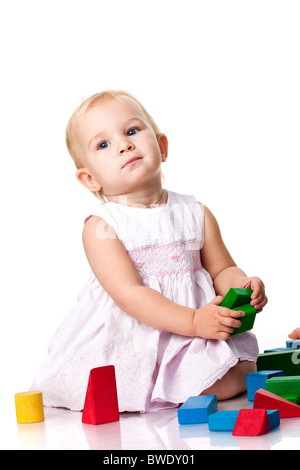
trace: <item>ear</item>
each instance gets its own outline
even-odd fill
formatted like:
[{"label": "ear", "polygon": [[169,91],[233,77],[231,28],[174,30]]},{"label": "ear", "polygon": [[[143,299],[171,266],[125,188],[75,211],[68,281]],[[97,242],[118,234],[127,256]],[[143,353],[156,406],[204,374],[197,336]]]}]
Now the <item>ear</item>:
[{"label": "ear", "polygon": [[83,167],[84,168],[79,168],[76,173],[76,176],[80,183],[84,186],[91,191],[96,192],[101,191],[102,187],[94,178],[91,174],[88,169]]},{"label": "ear", "polygon": [[166,161],[168,154],[168,140],[165,134],[159,134],[157,137],[158,144],[160,149],[162,158],[162,162]]}]

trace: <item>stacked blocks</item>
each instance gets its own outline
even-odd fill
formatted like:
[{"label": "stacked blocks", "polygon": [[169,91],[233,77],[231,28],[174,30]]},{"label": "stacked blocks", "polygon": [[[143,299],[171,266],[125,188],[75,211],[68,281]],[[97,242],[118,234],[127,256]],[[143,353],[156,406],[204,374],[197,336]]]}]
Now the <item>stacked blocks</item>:
[{"label": "stacked blocks", "polygon": [[[257,368],[260,373],[268,372],[272,371],[276,373],[276,369],[281,369],[284,374],[274,374],[268,377],[263,387],[255,392],[253,408],[265,408],[278,410],[280,418],[300,417],[300,406],[297,404],[300,403],[300,351],[296,350],[300,347],[300,340],[294,341],[286,341],[286,348],[277,348],[273,350],[266,351],[258,356],[257,363]],[[266,371],[263,369],[271,369]]]},{"label": "stacked blocks", "polygon": [[[233,436],[259,436],[267,433],[280,425],[280,418],[300,417],[300,406],[296,403],[300,402],[300,353],[297,349],[297,345],[292,345],[288,348],[277,348],[271,352],[266,352],[258,356],[257,367],[259,371],[246,375],[248,400],[253,401],[253,407],[248,409],[228,410],[217,410],[217,401],[215,395],[191,397],[178,409],[178,420],[180,424],[203,423],[207,422],[209,431],[231,432]],[[239,294],[238,289],[231,289],[227,306],[234,305]],[[246,293],[241,293],[244,302]],[[247,293],[248,299],[251,291]]]},{"label": "stacked blocks", "polygon": [[255,393],[258,389],[265,388],[266,388],[265,385],[266,381],[272,377],[277,376],[283,376],[284,374],[282,370],[263,370],[265,371],[260,371],[248,374],[247,374],[246,378],[247,386],[247,392],[249,402],[254,400]]},{"label": "stacked blocks", "polygon": [[280,424],[279,414],[278,410],[267,410],[263,408],[262,409],[256,408],[258,409],[240,409],[232,434],[235,436],[256,436],[260,435],[265,434]]},{"label": "stacked blocks", "polygon": [[283,418],[300,417],[300,406],[297,405],[288,400],[281,397],[275,394],[264,389],[260,389],[255,393],[255,397],[254,401],[253,408],[262,408],[275,409],[279,411],[280,419]]},{"label": "stacked blocks", "polygon": [[215,413],[209,416],[209,431],[231,431],[233,435],[240,436],[252,436],[264,434],[277,427],[280,423],[279,410],[267,410],[265,407],[260,409],[223,410]]},{"label": "stacked blocks", "polygon": [[217,409],[217,400],[216,395],[204,395],[202,396],[195,396],[189,397],[183,405],[177,410],[178,420],[179,424],[188,424],[203,423],[208,422],[208,415],[215,412]]},{"label": "stacked blocks", "polygon": [[287,340],[286,343],[286,348],[291,349],[300,349],[300,341],[299,339],[297,340]]},{"label": "stacked blocks", "polygon": [[[274,374],[269,376],[262,387],[255,392],[253,408],[260,408],[277,409],[281,418],[300,417],[300,406],[297,405],[300,403],[300,351],[298,351],[300,344],[300,340],[286,341],[286,348],[278,348],[266,351],[258,356],[257,363],[257,368],[260,373],[273,371],[274,373],[278,369],[282,370],[284,374]],[[263,370],[268,368],[268,371]]]},{"label": "stacked blocks", "polygon": [[240,328],[235,328],[231,335],[232,336],[252,329],[253,327],[257,312],[255,308],[250,305],[251,296],[253,291],[250,289],[230,288],[220,305],[227,308],[238,311],[245,311],[245,316],[237,319],[242,322]]},{"label": "stacked blocks", "polygon": [[281,351],[289,349],[287,348],[274,348],[272,349],[264,350],[264,353],[273,352]]},{"label": "stacked blocks", "polygon": [[269,378],[266,382],[266,390],[271,392],[294,403],[299,404],[300,400],[300,376],[286,376],[282,377],[275,377]]},{"label": "stacked blocks", "polygon": [[82,423],[95,424],[95,425],[100,424],[117,421],[119,420],[119,412],[115,374],[115,370],[113,365],[106,366],[95,368],[90,371],[84,406],[82,417]]},{"label": "stacked blocks", "polygon": [[195,396],[189,397],[183,405],[177,411],[179,424],[184,425],[202,423],[208,423],[208,427],[210,431],[229,431],[236,436],[254,436],[264,434],[277,427],[280,423],[279,411],[262,407],[259,409],[225,410],[217,411],[217,399],[215,395],[205,395],[201,396]]},{"label": "stacked blocks", "polygon": [[296,349],[288,349],[284,350],[260,354],[257,359],[257,370],[282,370],[286,376],[300,375],[300,352]]}]

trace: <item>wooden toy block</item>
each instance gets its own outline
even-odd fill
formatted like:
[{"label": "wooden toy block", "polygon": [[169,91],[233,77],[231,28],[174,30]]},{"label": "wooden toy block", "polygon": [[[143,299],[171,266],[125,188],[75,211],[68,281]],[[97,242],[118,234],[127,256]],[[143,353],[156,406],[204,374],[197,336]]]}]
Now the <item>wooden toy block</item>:
[{"label": "wooden toy block", "polygon": [[296,395],[282,395],[282,398],[284,398],[298,405],[300,404],[300,394]]},{"label": "wooden toy block", "polygon": [[239,411],[240,410],[221,410],[209,415],[208,420],[209,431],[233,431],[235,424]]},{"label": "wooden toy block", "polygon": [[247,388],[247,394],[249,402],[254,400],[255,393],[258,389],[262,388],[266,388],[265,385],[266,381],[270,378],[276,376],[283,376],[284,374],[282,370],[268,370],[264,371],[260,371],[248,374],[247,374],[246,378]]},{"label": "wooden toy block", "polygon": [[208,422],[208,416],[213,413],[217,410],[217,399],[216,395],[203,395],[201,396],[195,396],[189,397],[181,407],[177,410],[178,420],[179,424],[188,424],[201,423]]},{"label": "wooden toy block", "polygon": [[253,327],[257,312],[255,308],[250,305],[251,296],[253,291],[250,289],[238,289],[230,288],[220,305],[221,306],[229,308],[233,310],[241,311],[245,311],[245,316],[241,318],[237,318],[241,321],[241,325],[239,328],[235,328],[231,335],[232,336],[252,329]]},{"label": "wooden toy block", "polygon": [[44,413],[42,393],[41,391],[29,391],[25,392],[19,392],[14,395],[15,399],[16,417],[18,423],[33,423],[37,422],[44,421]]},{"label": "wooden toy block", "polygon": [[265,388],[269,391],[286,399],[298,404],[300,392],[300,376],[285,376],[283,377],[273,377],[266,380]]},{"label": "wooden toy block", "polygon": [[257,361],[257,370],[282,370],[286,376],[300,375],[300,351],[293,349],[288,349],[286,350],[259,354]]},{"label": "wooden toy block", "polygon": [[296,394],[300,394],[300,376],[284,376],[282,377],[275,377],[269,378],[266,382],[266,389],[280,396],[283,394],[285,395],[290,394],[294,395]]},{"label": "wooden toy block", "polygon": [[264,349],[264,353],[272,352],[283,351],[283,350],[285,351],[289,348],[285,348],[279,347],[281,348],[276,348],[265,350]]},{"label": "wooden toy block", "polygon": [[293,403],[275,394],[264,389],[260,389],[255,393],[255,397],[253,407],[254,409],[259,408],[267,408],[268,410],[275,409],[279,411],[280,418],[300,417],[300,406]]},{"label": "wooden toy block", "polygon": [[293,349],[300,349],[300,340],[287,340],[286,343],[286,348]]},{"label": "wooden toy block", "polygon": [[270,431],[280,425],[280,419],[279,410],[275,409],[277,410],[267,410]]},{"label": "wooden toy block", "polygon": [[239,412],[232,434],[235,436],[256,436],[264,434],[269,432],[270,428],[268,416],[266,409],[241,409]]},{"label": "wooden toy block", "polygon": [[235,330],[231,333],[231,336],[242,333],[243,332],[248,331],[252,329],[255,321],[256,315],[257,312],[255,308],[249,304],[232,309],[235,310],[243,311],[245,312],[245,316],[237,319],[241,322],[241,326],[237,328],[233,329]]},{"label": "wooden toy block", "polygon": [[222,301],[220,305],[230,309],[233,309],[240,306],[245,305],[250,303],[251,297],[251,296],[253,292],[251,289],[231,288],[227,293]]},{"label": "wooden toy block", "polygon": [[113,365],[106,366],[95,368],[90,371],[84,406],[82,417],[82,422],[90,424],[100,424],[117,421],[119,420],[119,413],[117,393],[115,374],[115,369]]}]

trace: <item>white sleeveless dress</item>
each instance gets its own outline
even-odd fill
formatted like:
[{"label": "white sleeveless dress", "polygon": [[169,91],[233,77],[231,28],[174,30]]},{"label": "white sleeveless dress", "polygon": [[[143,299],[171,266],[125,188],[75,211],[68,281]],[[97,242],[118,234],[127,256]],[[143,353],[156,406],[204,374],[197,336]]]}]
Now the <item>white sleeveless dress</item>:
[{"label": "white sleeveless dress", "polygon": [[[145,412],[177,406],[191,396],[197,395],[212,385],[240,360],[256,361],[258,354],[257,337],[248,332],[234,336],[227,341],[211,340],[169,333],[147,326],[120,309],[99,283],[92,272],[90,278],[79,294],[77,303],[61,324],[50,342],[48,355],[38,370],[30,389],[43,391],[44,406],[63,407],[82,411],[90,369],[111,364],[115,366],[119,406],[120,411],[136,411]],[[124,205],[111,202],[101,203],[93,214],[101,217],[114,229],[136,267],[145,285],[155,289],[176,303],[196,309],[210,302],[215,296],[212,280],[201,264],[200,251],[203,244],[203,229],[204,215],[201,207],[194,197],[168,191],[168,201],[166,206],[149,209]]]}]

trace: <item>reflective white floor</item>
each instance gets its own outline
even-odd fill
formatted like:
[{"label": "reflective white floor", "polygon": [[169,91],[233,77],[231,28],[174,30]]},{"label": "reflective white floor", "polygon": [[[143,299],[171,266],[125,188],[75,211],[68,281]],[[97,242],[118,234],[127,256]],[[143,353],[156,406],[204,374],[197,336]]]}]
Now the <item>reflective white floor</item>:
[{"label": "reflective white floor", "polygon": [[[4,410],[1,418],[0,449],[17,449],[82,450],[118,450],[177,450],[224,449],[237,450],[241,449],[274,450],[300,450],[300,418],[281,419],[281,426],[262,436],[252,437],[233,437],[230,432],[209,432],[207,423],[191,425],[179,425],[177,419],[177,409],[144,414],[134,413],[120,413],[120,421],[96,426],[81,423],[81,413],[63,409],[45,408],[45,422],[30,424],[17,424],[13,402],[11,406]],[[252,404],[245,394],[234,399],[218,403],[218,409],[230,409],[251,408]]]}]

